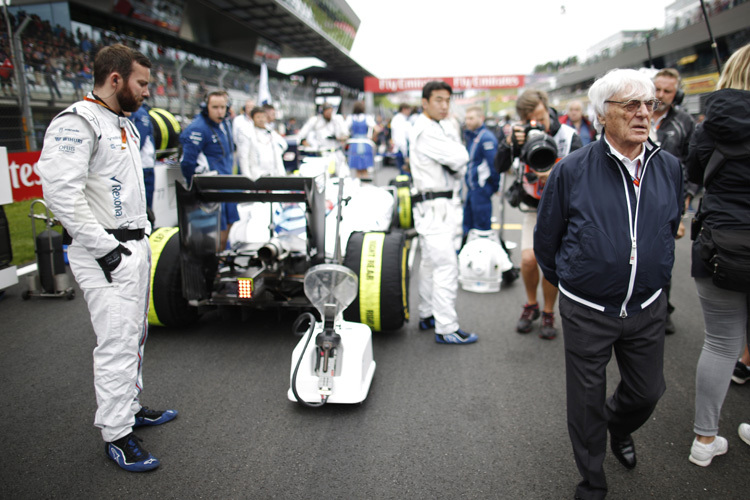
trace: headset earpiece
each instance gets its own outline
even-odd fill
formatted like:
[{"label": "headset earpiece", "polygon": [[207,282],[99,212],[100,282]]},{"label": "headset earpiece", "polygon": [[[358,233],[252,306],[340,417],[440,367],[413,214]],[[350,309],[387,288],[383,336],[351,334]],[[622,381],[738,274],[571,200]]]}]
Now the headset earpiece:
[{"label": "headset earpiece", "polygon": [[673,106],[676,106],[681,105],[684,99],[685,95],[684,91],[681,87],[677,89],[673,102]]}]

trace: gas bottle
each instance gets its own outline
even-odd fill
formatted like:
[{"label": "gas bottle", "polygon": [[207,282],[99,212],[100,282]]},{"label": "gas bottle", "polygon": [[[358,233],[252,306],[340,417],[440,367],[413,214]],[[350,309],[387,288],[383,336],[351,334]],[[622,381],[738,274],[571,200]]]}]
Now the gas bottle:
[{"label": "gas bottle", "polygon": [[54,276],[65,273],[65,267],[62,244],[63,239],[61,234],[51,229],[47,229],[37,235],[36,240],[37,260],[39,277],[43,290],[48,293],[55,293],[55,281]]}]

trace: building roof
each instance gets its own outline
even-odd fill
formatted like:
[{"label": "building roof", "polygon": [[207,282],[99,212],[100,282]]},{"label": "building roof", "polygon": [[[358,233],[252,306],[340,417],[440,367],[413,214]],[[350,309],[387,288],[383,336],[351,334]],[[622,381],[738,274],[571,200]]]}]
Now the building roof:
[{"label": "building roof", "polygon": [[345,37],[337,39],[317,24],[307,3],[297,0],[200,0],[200,2],[226,17],[248,28],[253,35],[258,35],[282,46],[283,50],[282,57],[315,57],[326,63],[327,68],[318,72],[328,79],[332,79],[352,88],[363,89],[364,76],[374,76],[350,57],[348,51],[359,24],[359,20],[345,1],[319,2],[332,4],[342,12],[349,21],[349,26],[343,26],[351,35],[351,41],[347,43]]}]

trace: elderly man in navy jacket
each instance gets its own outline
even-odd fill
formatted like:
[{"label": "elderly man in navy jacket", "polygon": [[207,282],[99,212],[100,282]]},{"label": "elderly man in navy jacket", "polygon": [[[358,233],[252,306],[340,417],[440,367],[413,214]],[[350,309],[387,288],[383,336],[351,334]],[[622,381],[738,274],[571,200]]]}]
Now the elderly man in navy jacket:
[{"label": "elderly man in navy jacket", "polygon": [[[534,244],[536,256],[546,279],[560,288],[559,306],[565,343],[568,427],[577,466],[583,478],[576,490],[576,499],[602,499],[608,492],[603,467],[608,429],[613,454],[629,470],[637,465],[632,433],[647,421],[665,389],[663,373],[664,334],[667,300],[661,289],[669,282],[674,258],[674,238],[680,222],[682,210],[682,171],[678,160],[648,140],[652,114],[658,107],[654,85],[644,74],[634,70],[614,70],[595,82],[588,94],[597,114],[597,127],[603,126],[603,138],[565,157],[552,172],[540,202]],[[614,348],[621,380],[612,397],[606,398],[606,368]]]}]

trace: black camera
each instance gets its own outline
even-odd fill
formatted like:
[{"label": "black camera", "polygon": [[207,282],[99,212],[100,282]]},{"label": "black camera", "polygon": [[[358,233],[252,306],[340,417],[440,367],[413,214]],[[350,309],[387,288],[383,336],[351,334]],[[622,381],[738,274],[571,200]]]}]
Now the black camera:
[{"label": "black camera", "polygon": [[[524,129],[525,140],[519,155],[520,159],[536,172],[546,172],[552,168],[557,160],[557,145],[553,137],[546,133],[543,125],[532,120]],[[513,139],[515,143],[515,135]]]}]

